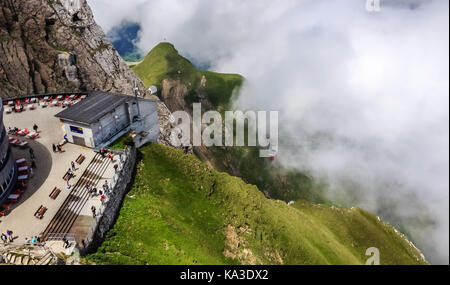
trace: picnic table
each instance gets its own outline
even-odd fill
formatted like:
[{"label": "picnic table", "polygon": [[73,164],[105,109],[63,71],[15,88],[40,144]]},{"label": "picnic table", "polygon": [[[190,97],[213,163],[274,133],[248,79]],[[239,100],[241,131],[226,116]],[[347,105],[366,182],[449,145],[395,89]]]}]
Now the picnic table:
[{"label": "picnic table", "polygon": [[72,99],[76,96],[72,94],[73,95],[71,95],[68,97]]},{"label": "picnic table", "polygon": [[60,100],[64,97],[61,95],[60,95],[56,97],[58,98],[56,99]]},{"label": "picnic table", "polygon": [[8,101],[8,105],[12,106],[13,104],[14,106],[14,102],[12,101]]},{"label": "picnic table", "polygon": [[18,177],[19,182],[20,181],[28,179],[28,175],[21,175],[19,176]]},{"label": "picnic table", "polygon": [[20,164],[25,162],[27,161],[23,158],[19,159],[17,159],[16,162],[16,164]]},{"label": "picnic table", "polygon": [[30,132],[27,136],[32,139],[34,139],[40,136],[39,135],[38,133],[33,131],[34,132]]},{"label": "picnic table", "polygon": [[18,134],[16,135],[25,136],[30,133],[29,132],[27,129],[23,129],[25,130],[20,130],[16,133]]},{"label": "picnic table", "polygon": [[44,214],[47,210],[47,208],[45,206],[41,205],[35,213],[34,216],[39,219],[42,219]]},{"label": "picnic table", "polygon": [[21,147],[24,147],[28,145],[28,142],[24,141],[20,142],[19,140],[19,143],[15,144]]},{"label": "picnic table", "polygon": [[30,101],[31,102],[33,103],[36,102],[36,98],[34,97],[35,98],[31,98]]},{"label": "picnic table", "polygon": [[24,171],[28,170],[28,167],[26,166],[21,166],[23,167],[19,167],[18,170],[20,171]]},{"label": "picnic table", "polygon": [[54,200],[56,199],[61,192],[62,191],[58,188],[56,186],[50,194],[49,197]]},{"label": "picnic table", "polygon": [[87,95],[83,95],[79,98],[84,99],[88,96]]},{"label": "picnic table", "polygon": [[18,168],[20,170],[18,171],[23,171],[28,170],[28,166],[22,166]]},{"label": "picnic table", "polygon": [[8,196],[8,199],[11,200],[16,200],[21,197],[20,196],[19,194],[18,194],[12,194]]},{"label": "picnic table", "polygon": [[47,96],[43,98],[45,99],[43,100],[48,100],[49,98],[49,96]]}]

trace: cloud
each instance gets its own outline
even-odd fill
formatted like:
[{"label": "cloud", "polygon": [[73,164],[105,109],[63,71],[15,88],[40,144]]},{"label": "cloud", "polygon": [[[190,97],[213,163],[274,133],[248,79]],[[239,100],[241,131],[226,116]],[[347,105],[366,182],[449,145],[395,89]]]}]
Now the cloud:
[{"label": "cloud", "polygon": [[[142,29],[138,45],[142,51],[147,52],[160,41],[171,41],[180,52],[201,65],[211,66],[211,70],[242,73],[248,80],[237,103],[236,108],[280,111],[281,139],[279,162],[286,166],[309,172],[330,184],[330,197],[347,204],[350,196],[360,206],[375,212],[394,224],[400,224],[433,263],[448,263],[449,241],[449,109],[449,30],[448,0],[413,1],[381,0],[381,12],[371,13],[365,10],[365,1],[331,0],[236,1],[202,0],[128,0],[125,8],[123,1],[90,0],[96,19],[107,30],[125,19],[140,22]],[[432,217],[428,222],[424,217]]]}]

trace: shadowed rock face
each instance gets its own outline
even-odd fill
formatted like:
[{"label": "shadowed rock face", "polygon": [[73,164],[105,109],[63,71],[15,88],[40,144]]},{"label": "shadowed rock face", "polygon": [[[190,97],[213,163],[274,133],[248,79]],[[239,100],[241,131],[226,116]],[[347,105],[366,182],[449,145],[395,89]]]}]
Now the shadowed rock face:
[{"label": "shadowed rock face", "polygon": [[54,92],[65,90],[97,90],[108,91],[132,95],[134,80],[138,82],[141,94],[146,94],[146,88],[133,72],[129,69],[106,37],[102,30],[95,22],[90,8],[85,0],[0,0],[0,96],[6,98],[26,94]]}]

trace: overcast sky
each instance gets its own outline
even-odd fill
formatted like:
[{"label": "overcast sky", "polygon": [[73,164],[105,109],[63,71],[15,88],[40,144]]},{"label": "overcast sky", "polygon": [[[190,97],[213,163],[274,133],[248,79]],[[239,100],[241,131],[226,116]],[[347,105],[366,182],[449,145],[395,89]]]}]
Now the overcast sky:
[{"label": "overcast sky", "polygon": [[[377,213],[394,223],[400,216],[407,229],[429,260],[435,263],[448,263],[449,241],[449,49],[449,4],[448,0],[420,1],[381,0],[381,11],[370,13],[365,8],[365,0],[280,0],[225,0],[88,0],[100,25],[107,31],[124,20],[139,22],[142,27],[138,46],[145,54],[160,41],[171,41],[181,53],[201,65],[211,66],[211,70],[243,74],[247,80],[235,108],[258,110],[279,110],[283,143],[280,147],[279,162],[287,166],[310,172],[316,177],[325,179],[330,185],[330,197],[344,201],[350,192],[358,197],[358,206]],[[434,224],[425,230],[417,227],[420,216],[431,216]]]}]

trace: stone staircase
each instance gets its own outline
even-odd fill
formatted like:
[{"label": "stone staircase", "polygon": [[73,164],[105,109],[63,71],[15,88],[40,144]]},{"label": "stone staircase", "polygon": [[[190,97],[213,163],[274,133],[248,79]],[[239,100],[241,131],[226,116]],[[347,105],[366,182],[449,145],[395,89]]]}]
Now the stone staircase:
[{"label": "stone staircase", "polygon": [[28,247],[24,246],[23,248],[19,247],[11,248],[6,248],[0,249],[0,264],[3,265],[53,265],[58,263],[58,259],[56,255],[49,249],[43,246],[38,246]]}]

